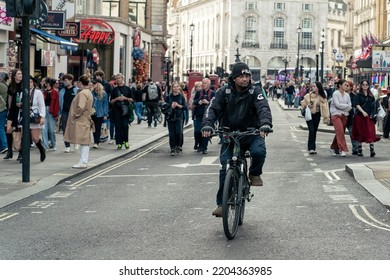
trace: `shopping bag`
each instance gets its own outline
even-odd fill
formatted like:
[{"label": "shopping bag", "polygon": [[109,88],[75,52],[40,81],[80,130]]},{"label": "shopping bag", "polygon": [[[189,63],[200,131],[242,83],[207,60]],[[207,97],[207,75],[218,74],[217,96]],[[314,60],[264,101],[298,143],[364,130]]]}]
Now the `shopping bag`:
[{"label": "shopping bag", "polygon": [[305,119],[306,121],[310,121],[312,120],[312,116],[310,108],[307,106],[305,110]]},{"label": "shopping bag", "polygon": [[22,134],[21,129],[16,129],[16,130],[12,132],[12,139],[13,137],[12,147],[13,151],[17,152],[21,150]]},{"label": "shopping bag", "polygon": [[109,132],[108,123],[105,119],[105,122],[104,120],[101,127],[100,142],[106,142],[108,140]]},{"label": "shopping bag", "polygon": [[379,120],[383,120],[386,115],[386,113],[382,106],[379,106],[379,108],[378,112],[377,117]]}]

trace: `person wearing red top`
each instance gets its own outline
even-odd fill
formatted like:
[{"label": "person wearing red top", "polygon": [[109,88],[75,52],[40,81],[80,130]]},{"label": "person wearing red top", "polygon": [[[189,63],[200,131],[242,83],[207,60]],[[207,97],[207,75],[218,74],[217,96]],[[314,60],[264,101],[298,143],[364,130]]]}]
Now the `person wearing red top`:
[{"label": "person wearing red top", "polygon": [[45,102],[46,112],[46,120],[45,125],[42,131],[43,146],[47,151],[50,147],[55,151],[57,150],[56,139],[56,133],[55,135],[56,128],[56,124],[60,109],[59,96],[58,92],[55,87],[56,79],[46,78],[45,85],[45,89],[43,93]]}]

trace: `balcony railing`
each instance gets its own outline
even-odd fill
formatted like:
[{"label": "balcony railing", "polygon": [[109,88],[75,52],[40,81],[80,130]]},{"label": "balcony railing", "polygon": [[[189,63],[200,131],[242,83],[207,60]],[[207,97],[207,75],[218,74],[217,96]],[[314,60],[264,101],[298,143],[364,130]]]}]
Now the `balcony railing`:
[{"label": "balcony railing", "polygon": [[260,47],[259,43],[249,42],[243,42],[242,44],[242,48],[258,48]]},{"label": "balcony railing", "polygon": [[315,50],[317,49],[315,44],[300,44],[300,49],[307,50]]},{"label": "balcony railing", "polygon": [[288,44],[275,43],[271,43],[270,46],[271,49],[288,49]]}]

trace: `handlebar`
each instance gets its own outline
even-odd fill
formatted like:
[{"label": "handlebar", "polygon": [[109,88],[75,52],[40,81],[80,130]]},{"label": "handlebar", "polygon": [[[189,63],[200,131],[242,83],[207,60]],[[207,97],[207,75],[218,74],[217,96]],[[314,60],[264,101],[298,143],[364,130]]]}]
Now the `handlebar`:
[{"label": "handlebar", "polygon": [[210,137],[216,136],[223,135],[230,137],[238,137],[252,135],[258,135],[260,131],[262,131],[266,133],[272,133],[273,131],[273,129],[269,127],[264,128],[266,129],[259,128],[261,129],[249,128],[245,131],[227,131],[223,129],[222,130],[218,130],[218,129],[213,132]]}]

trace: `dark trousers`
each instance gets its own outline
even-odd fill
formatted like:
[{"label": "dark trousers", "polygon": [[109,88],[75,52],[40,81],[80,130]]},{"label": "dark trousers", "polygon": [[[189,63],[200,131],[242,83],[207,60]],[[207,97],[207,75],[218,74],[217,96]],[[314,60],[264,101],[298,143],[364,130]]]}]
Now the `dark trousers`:
[{"label": "dark trousers", "polygon": [[152,117],[154,121],[157,121],[158,109],[158,102],[145,102],[146,110],[147,108],[147,113],[148,125],[150,126],[152,122]]},{"label": "dark trousers", "polygon": [[[67,112],[63,111],[61,117],[62,128],[63,134],[64,136],[65,132],[67,123],[69,112]],[[69,148],[70,147],[70,143],[65,141],[64,140],[65,147]]]},{"label": "dark trousers", "polygon": [[114,116],[115,128],[115,136],[116,144],[123,144],[126,142],[128,142],[129,122],[129,118],[127,115],[123,117],[121,112],[115,112]]},{"label": "dark trousers", "polygon": [[316,137],[320,121],[321,117],[319,111],[318,113],[312,114],[312,119],[313,120],[305,122],[307,123],[309,133],[308,138],[308,150],[316,150]]},{"label": "dark trousers", "polygon": [[180,118],[173,121],[168,121],[169,140],[170,148],[173,149],[176,147],[180,147],[181,141],[182,143],[183,129],[183,119]]},{"label": "dark trousers", "polygon": [[389,113],[387,113],[383,121],[383,137],[385,138],[389,138],[390,126],[390,120]]},{"label": "dark trousers", "polygon": [[194,131],[195,145],[200,147],[198,148],[203,151],[206,150],[207,150],[208,146],[209,138],[202,137],[201,131],[202,125],[202,120],[200,119],[194,119],[193,123],[194,125]]},{"label": "dark trousers", "polygon": [[[252,158],[251,164],[249,168],[249,174],[256,176],[262,175],[262,168],[264,164],[266,155],[266,148],[264,138],[257,136],[248,136],[241,139],[241,150],[249,150]],[[220,162],[222,166],[220,170],[219,179],[219,189],[217,193],[216,201],[217,205],[222,205],[222,198],[225,179],[226,175],[226,171],[227,161],[232,158],[234,144],[230,143],[225,140],[223,140],[220,153]]]},{"label": "dark trousers", "polygon": [[95,124],[95,132],[93,134],[94,140],[94,144],[99,144],[100,142],[101,129],[104,117],[93,117],[93,120]]}]

